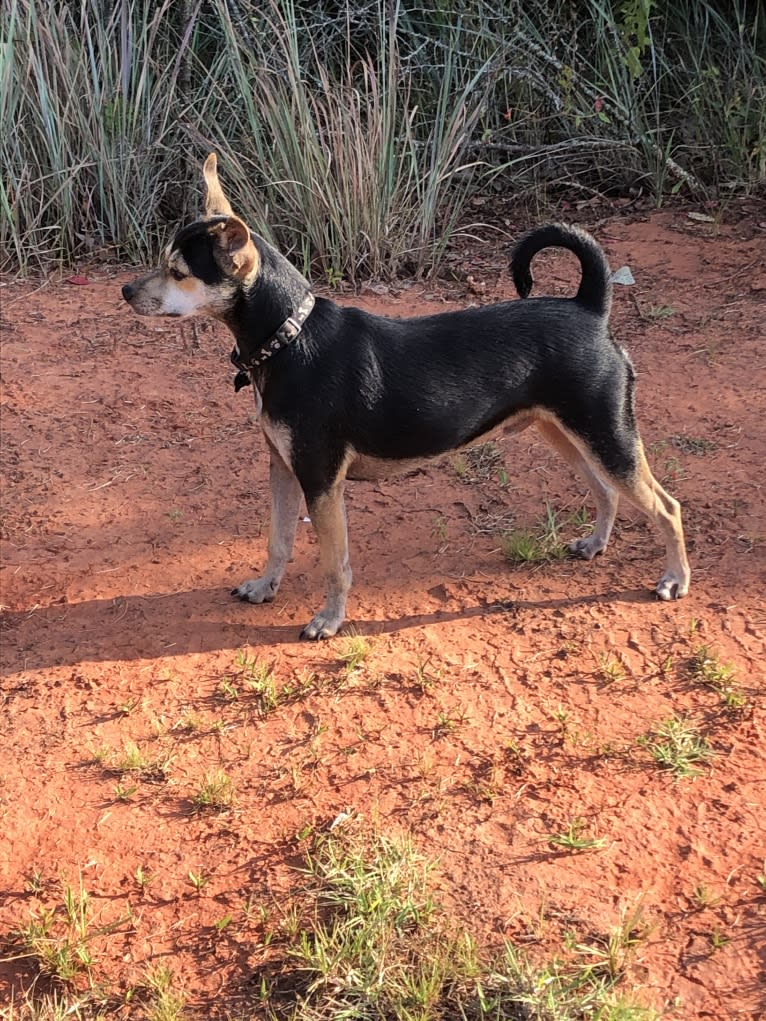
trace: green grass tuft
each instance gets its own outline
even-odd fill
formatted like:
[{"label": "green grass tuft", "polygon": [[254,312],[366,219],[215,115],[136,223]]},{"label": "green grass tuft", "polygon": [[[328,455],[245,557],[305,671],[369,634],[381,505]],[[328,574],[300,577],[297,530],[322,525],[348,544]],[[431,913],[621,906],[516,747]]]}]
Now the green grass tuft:
[{"label": "green grass tuft", "polygon": [[331,1018],[393,1018],[439,1021],[445,1017],[471,1019],[525,1018],[534,1021],[568,1021],[575,1018],[598,1017],[605,1021],[646,1021],[657,1016],[618,993],[616,985],[625,978],[630,949],[639,941],[633,921],[624,921],[603,945],[578,944],[574,953],[545,965],[535,964],[521,951],[508,942],[497,953],[482,949],[468,931],[450,918],[431,893],[433,865],[424,860],[408,838],[369,837],[356,831],[352,829],[316,839],[304,869],[304,892],[283,920],[282,943],[274,949],[283,956],[270,985],[262,991],[265,1002],[279,1007],[280,1016],[296,1021],[327,1021]]},{"label": "green grass tuft", "polygon": [[700,774],[699,765],[707,763],[715,756],[709,744],[692,722],[684,717],[674,716],[659,724],[652,734],[640,740],[647,747],[658,765],[673,772],[677,778],[693,778]]}]

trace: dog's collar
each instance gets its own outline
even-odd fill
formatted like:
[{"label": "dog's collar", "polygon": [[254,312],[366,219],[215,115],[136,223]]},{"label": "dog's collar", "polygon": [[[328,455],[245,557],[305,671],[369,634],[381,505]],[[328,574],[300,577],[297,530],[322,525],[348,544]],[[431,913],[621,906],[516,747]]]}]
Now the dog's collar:
[{"label": "dog's collar", "polygon": [[315,304],[315,299],[312,293],[308,292],[293,315],[289,316],[271,336],[255,355],[247,361],[241,358],[238,346],[233,349],[230,357],[232,362],[239,370],[234,380],[235,392],[252,383],[252,372],[277,352],[298,337]]}]

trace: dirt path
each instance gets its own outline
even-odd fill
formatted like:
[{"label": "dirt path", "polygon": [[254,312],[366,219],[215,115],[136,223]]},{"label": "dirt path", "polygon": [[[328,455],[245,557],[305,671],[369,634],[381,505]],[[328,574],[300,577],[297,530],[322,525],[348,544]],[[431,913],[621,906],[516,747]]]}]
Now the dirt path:
[{"label": "dirt path", "polygon": [[[684,1019],[754,1019],[766,1013],[766,753],[763,693],[766,619],[766,231],[752,218],[719,229],[677,213],[603,223],[597,231],[613,266],[630,265],[637,285],[617,289],[613,325],[639,370],[638,413],[653,468],[683,505],[693,573],[691,596],[675,605],[659,605],[649,595],[663,560],[657,538],[634,510],[622,505],[611,549],[594,563],[508,564],[499,532],[538,527],[548,511],[568,538],[583,526],[584,487],[531,432],[389,482],[348,486],[353,586],[348,615],[370,650],[355,672],[342,662],[348,643],[299,644],[297,634],[319,603],[317,548],[308,523],[300,523],[295,556],[276,603],[258,608],[231,600],[228,591],[264,561],[268,506],[266,456],[249,392],[231,389],[227,335],[212,326],[141,320],[120,303],[119,286],[131,275],[94,267],[85,283],[6,283],[2,290],[3,613],[0,773],[0,938],[21,926],[66,883],[82,883],[103,925],[133,912],[133,923],[96,942],[100,970],[124,988],[154,959],[172,963],[195,1004],[248,1002],[262,923],[252,905],[278,905],[305,833],[352,809],[384,828],[407,828],[426,855],[438,858],[441,893],[484,941],[509,937],[544,957],[572,932],[591,942],[639,912],[630,980],[646,1002]],[[397,316],[513,296],[499,254],[494,272],[473,271],[485,294],[408,288],[395,295],[364,294],[357,303]],[[676,716],[705,737],[715,755],[694,778],[676,778],[653,762],[652,733]],[[227,813],[194,813],[193,798],[213,765],[230,777],[235,801]],[[566,258],[551,257],[537,272],[539,291],[567,291],[573,275]],[[28,961],[0,964],[0,1005],[31,980]],[[283,698],[269,714],[251,691],[260,666],[268,666]],[[579,854],[548,842],[565,831],[604,843]],[[143,760],[134,774],[118,768],[133,742]],[[206,876],[204,890],[195,891],[189,874]]]}]

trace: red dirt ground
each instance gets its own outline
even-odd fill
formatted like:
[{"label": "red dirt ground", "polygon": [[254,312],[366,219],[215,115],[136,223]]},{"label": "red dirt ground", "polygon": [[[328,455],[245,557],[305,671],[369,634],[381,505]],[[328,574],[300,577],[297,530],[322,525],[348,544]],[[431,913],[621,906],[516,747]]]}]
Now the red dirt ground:
[{"label": "red dirt ground", "polygon": [[[354,586],[348,616],[372,650],[358,672],[344,673],[342,637],[323,644],[299,644],[299,631],[319,604],[321,586],[311,525],[300,523],[295,555],[276,603],[260,607],[239,603],[228,592],[264,561],[268,505],[266,454],[249,391],[233,394],[226,332],[213,325],[139,319],[121,302],[119,287],[133,274],[105,266],[87,268],[87,281],[5,282],[2,289],[3,616],[0,773],[0,938],[28,923],[32,912],[61,900],[62,884],[83,882],[98,924],[134,917],[95,945],[96,973],[127,989],[151,962],[169,964],[202,1017],[247,1006],[262,958],[257,904],[277,912],[308,827],[325,828],[344,809],[359,813],[384,831],[407,829],[425,855],[438,859],[439,894],[484,942],[510,938],[541,959],[555,952],[568,932],[591,944],[640,906],[640,936],[626,986],[673,1019],[755,1019],[766,1009],[766,754],[764,709],[766,374],[766,215],[752,211],[721,226],[676,212],[605,219],[594,227],[614,266],[630,265],[637,285],[616,288],[612,327],[637,364],[641,430],[656,474],[682,502],[693,574],[690,597],[669,606],[650,597],[663,560],[658,538],[635,510],[623,504],[610,550],[596,561],[514,565],[503,560],[498,528],[535,527],[552,507],[570,537],[586,490],[531,431],[498,442],[503,465],[452,458],[399,479],[347,487]],[[471,264],[472,284],[363,293],[356,303],[392,315],[417,314],[514,296],[500,251]],[[716,754],[694,779],[659,769],[642,738],[675,714],[693,720]],[[303,681],[306,690],[263,717],[246,691],[241,652],[271,666],[279,687]],[[211,766],[220,766],[232,780],[235,804],[225,813],[194,812],[192,799]],[[536,269],[537,293],[567,293],[576,274],[567,257],[549,256]],[[27,959],[0,964],[0,1007],[28,987],[35,971]],[[713,664],[732,665],[730,707],[692,664],[704,645]],[[163,766],[120,778],[111,767],[130,741]],[[547,842],[575,821],[604,847],[576,854]],[[208,884],[197,894],[188,873],[204,873]],[[137,868],[152,878],[141,890]]]}]

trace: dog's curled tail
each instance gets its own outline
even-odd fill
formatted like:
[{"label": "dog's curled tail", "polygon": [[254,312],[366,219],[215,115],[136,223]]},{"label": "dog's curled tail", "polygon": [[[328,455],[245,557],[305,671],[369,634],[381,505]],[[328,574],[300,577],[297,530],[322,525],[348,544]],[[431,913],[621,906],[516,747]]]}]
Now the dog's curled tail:
[{"label": "dog's curled tail", "polygon": [[533,283],[530,265],[535,255],[545,247],[564,247],[576,255],[581,264],[582,278],[575,300],[586,309],[601,317],[608,316],[611,302],[611,274],[606,258],[601,248],[591,235],[577,227],[563,224],[550,224],[532,230],[523,236],[515,246],[511,261],[511,270],[515,286],[520,296],[525,299],[530,293]]}]

